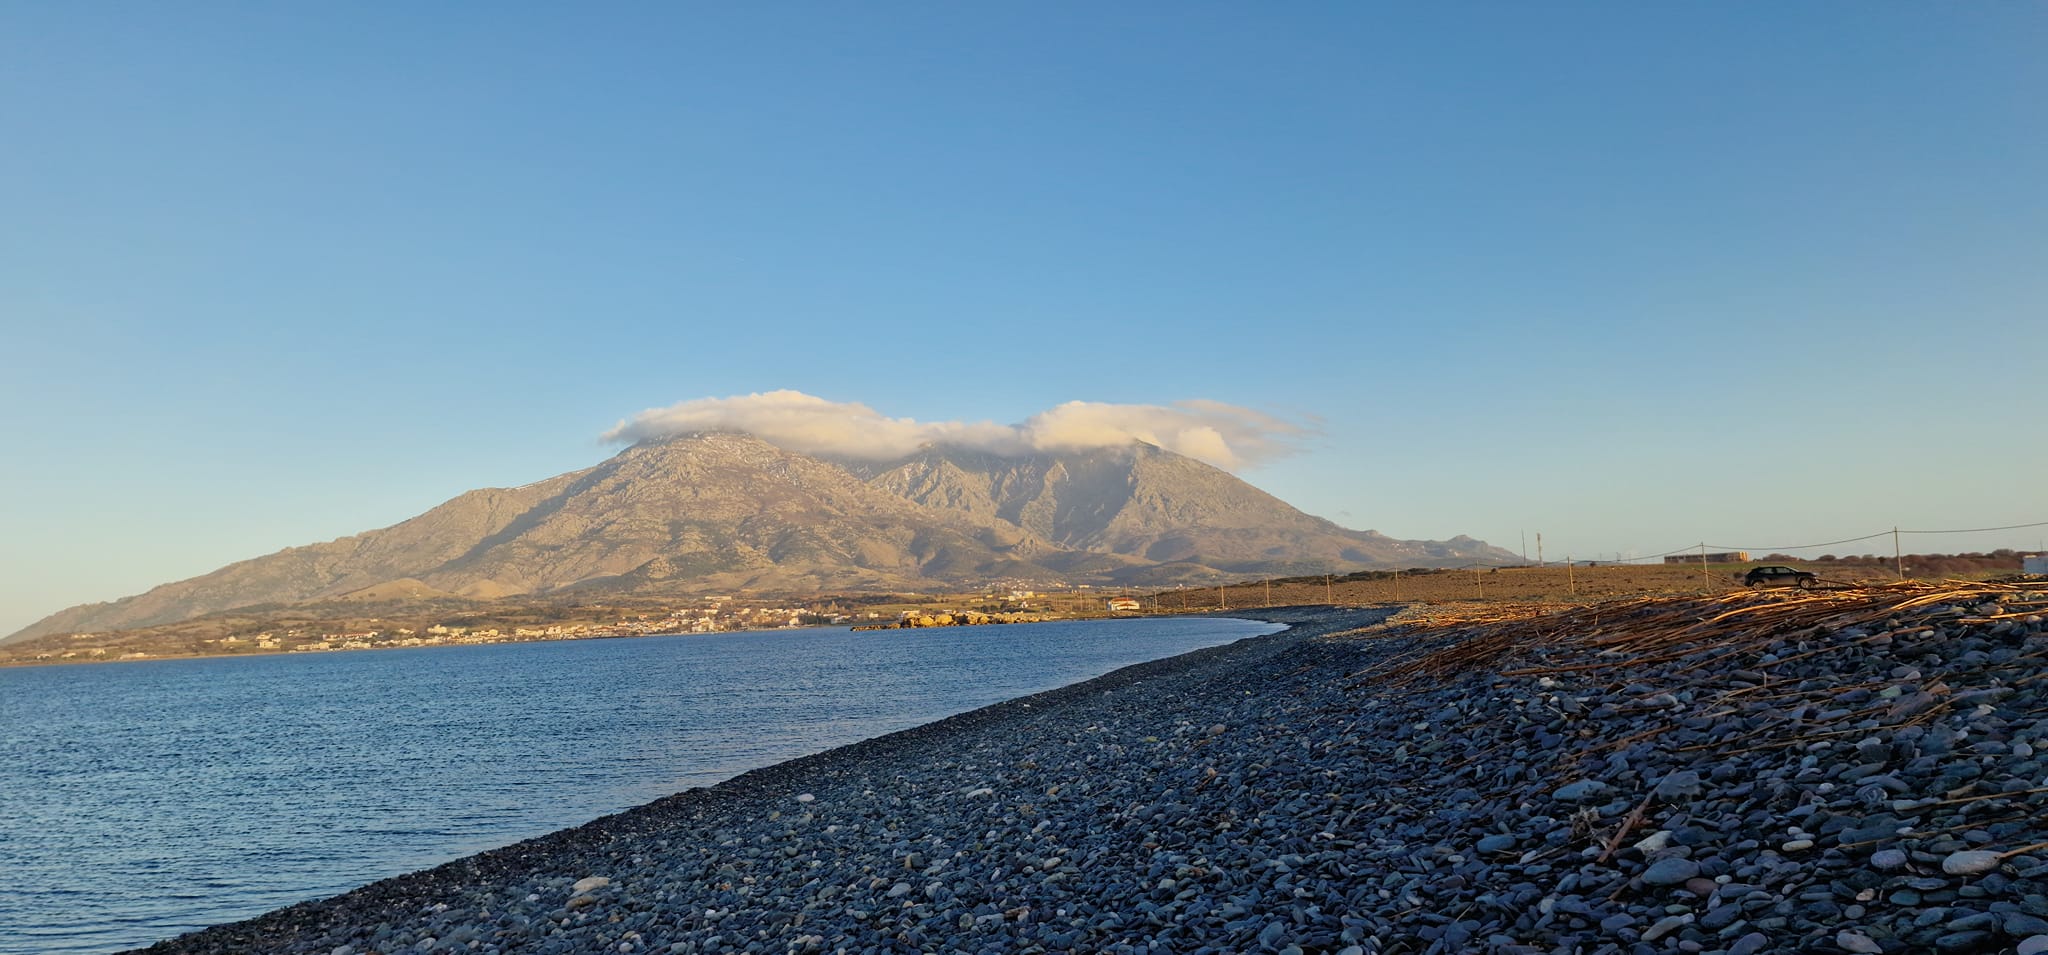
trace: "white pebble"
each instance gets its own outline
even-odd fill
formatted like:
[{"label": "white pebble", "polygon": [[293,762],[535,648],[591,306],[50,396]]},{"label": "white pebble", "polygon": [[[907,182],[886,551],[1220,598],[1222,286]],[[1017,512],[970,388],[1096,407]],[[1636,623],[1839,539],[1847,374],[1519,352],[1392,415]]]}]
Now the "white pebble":
[{"label": "white pebble", "polygon": [[1942,868],[1945,873],[1951,875],[1968,875],[1986,872],[1997,868],[2002,860],[1997,852],[1985,850],[1968,850],[1953,853],[1943,860]]}]

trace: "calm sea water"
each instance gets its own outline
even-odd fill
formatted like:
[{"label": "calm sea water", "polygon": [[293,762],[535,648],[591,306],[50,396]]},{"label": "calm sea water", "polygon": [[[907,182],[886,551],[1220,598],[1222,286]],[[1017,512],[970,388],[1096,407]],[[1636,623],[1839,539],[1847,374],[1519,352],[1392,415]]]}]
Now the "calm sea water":
[{"label": "calm sea water", "polygon": [[835,629],[171,661],[0,670],[0,954],[117,952],[566,827],[756,768],[1104,673],[1118,667],[1280,629],[1242,620],[1161,619],[854,633]]}]

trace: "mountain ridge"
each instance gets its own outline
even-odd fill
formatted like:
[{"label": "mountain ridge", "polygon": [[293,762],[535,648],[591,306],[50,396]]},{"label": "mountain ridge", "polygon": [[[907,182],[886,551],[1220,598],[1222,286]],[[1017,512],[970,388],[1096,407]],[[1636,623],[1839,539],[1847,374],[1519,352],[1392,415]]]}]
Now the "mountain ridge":
[{"label": "mountain ridge", "polygon": [[118,600],[62,609],[2,640],[170,623],[240,606],[336,599],[350,594],[418,591],[480,599],[577,591],[686,594],[758,589],[825,591],[915,589],[1009,579],[1143,584],[1212,579],[1217,575],[1508,561],[1510,554],[1463,536],[1446,541],[1400,541],[1372,531],[1353,531],[1305,513],[1217,468],[1149,445],[1012,457],[937,445],[887,463],[838,460],[799,454],[739,432],[698,432],[638,442],[597,465],[517,487],[472,490],[389,527],[255,557]]}]

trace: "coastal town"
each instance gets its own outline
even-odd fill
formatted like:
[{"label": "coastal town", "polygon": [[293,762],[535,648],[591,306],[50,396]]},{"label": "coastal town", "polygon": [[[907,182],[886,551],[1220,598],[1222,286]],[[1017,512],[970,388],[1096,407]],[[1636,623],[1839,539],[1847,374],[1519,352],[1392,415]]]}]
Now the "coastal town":
[{"label": "coastal town", "polygon": [[684,598],[671,605],[554,607],[533,605],[490,611],[465,610],[438,614],[416,608],[391,608],[380,617],[315,611],[268,616],[230,615],[155,628],[55,635],[13,647],[0,647],[0,665],[111,662],[210,656],[305,653],[698,634],[837,626],[865,629],[1053,619],[1135,611],[1137,601],[1118,597],[1109,604],[1083,584],[1060,594],[1012,586],[969,594],[771,598],[742,594]]},{"label": "coastal town", "polygon": [[[726,598],[713,598],[701,603],[662,612],[632,614],[608,621],[517,625],[467,625],[459,623],[434,623],[423,626],[396,624],[349,629],[283,628],[197,639],[197,651],[211,656],[250,653],[300,653],[688,634],[837,625],[881,619],[878,612],[851,614],[811,606],[745,605]],[[192,655],[187,652],[85,646],[67,649],[45,646],[23,662],[50,662],[102,660],[133,660]],[[95,642],[101,634],[70,634],[69,642]]]},{"label": "coastal town", "polygon": [[[1171,613],[1210,613],[1261,607],[1308,605],[1455,607],[1507,603],[1572,604],[1620,597],[1747,590],[1751,564],[1582,564],[1485,568],[1418,568],[1248,580],[1146,592],[1108,590],[1080,583],[1001,580],[962,593],[779,595],[744,593],[572,603],[513,601],[444,606],[402,602],[373,605],[326,603],[224,613],[148,628],[52,635],[0,647],[0,666],[40,665],[699,634],[835,626],[874,630]],[[1926,579],[1981,578],[2040,572],[2044,557],[2002,550],[1988,553],[1906,555],[1897,561],[1869,556],[1796,561],[1775,553],[1763,559],[1789,561],[1824,589],[1895,579],[1903,571]]]}]

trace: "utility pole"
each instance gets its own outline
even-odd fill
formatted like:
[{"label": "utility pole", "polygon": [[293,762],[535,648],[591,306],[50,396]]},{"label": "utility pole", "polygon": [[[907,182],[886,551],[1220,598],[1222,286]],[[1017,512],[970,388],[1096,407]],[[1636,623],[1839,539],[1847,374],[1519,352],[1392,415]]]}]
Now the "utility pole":
[{"label": "utility pole", "polygon": [[1703,589],[1711,590],[1711,585],[1708,570],[1706,547],[1703,542],[1700,546],[1700,553],[1702,572]]},{"label": "utility pole", "polygon": [[1219,609],[1227,609],[1227,601],[1225,595],[1224,585],[1220,582],[1218,587],[1219,593]]},{"label": "utility pole", "polygon": [[1326,603],[1330,605],[1334,606],[1334,600],[1332,595],[1331,582],[1331,575],[1326,574]]},{"label": "utility pole", "polygon": [[1525,529],[1521,533],[1521,552],[1525,565],[1528,561],[1528,548],[1527,533]]},{"label": "utility pole", "polygon": [[1482,600],[1484,595],[1483,586],[1483,578],[1480,573],[1480,569],[1476,566],[1473,568],[1475,580],[1475,585],[1477,588],[1479,596]]},{"label": "utility pole", "polygon": [[1575,575],[1573,567],[1573,560],[1568,553],[1567,558],[1568,586],[1569,591],[1572,596],[1576,596],[1575,581]]},{"label": "utility pole", "polygon": [[1271,579],[1268,578],[1263,581],[1264,587],[1264,606],[1268,607],[1272,606],[1271,591]]},{"label": "utility pole", "polygon": [[1537,552],[1538,556],[1537,561],[1539,567],[1544,566],[1542,537],[1540,531],[1536,533],[1537,547]]},{"label": "utility pole", "polygon": [[1899,537],[1900,532],[1896,524],[1893,531],[1895,550],[1895,563],[1899,577],[1902,581],[1905,577],[1903,569],[1902,554]]}]

